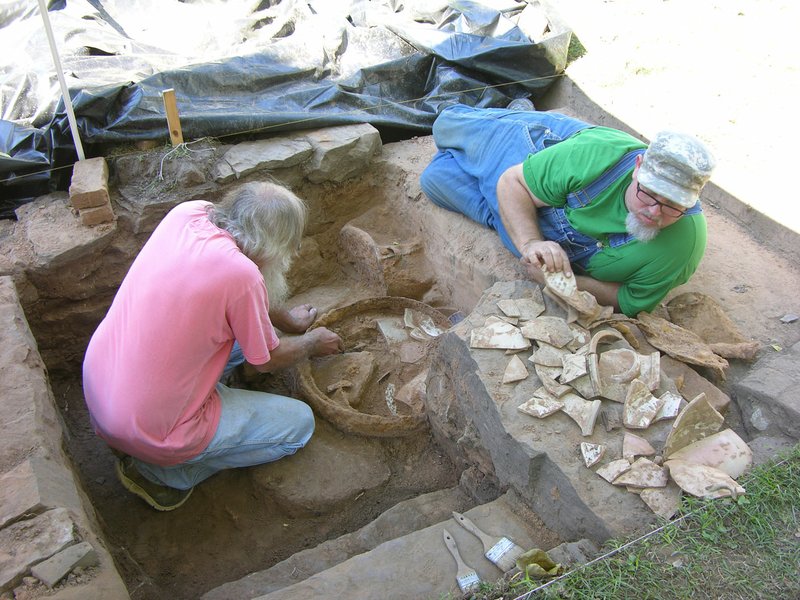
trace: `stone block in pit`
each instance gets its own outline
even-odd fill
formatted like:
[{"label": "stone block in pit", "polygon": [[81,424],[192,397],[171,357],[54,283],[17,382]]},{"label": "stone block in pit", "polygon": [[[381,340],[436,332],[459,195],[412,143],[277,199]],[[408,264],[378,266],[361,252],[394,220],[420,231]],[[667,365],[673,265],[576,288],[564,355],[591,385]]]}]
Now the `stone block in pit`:
[{"label": "stone block in pit", "polygon": [[362,124],[337,126],[311,131],[306,134],[308,140],[314,148],[314,155],[305,166],[307,178],[313,183],[320,183],[326,181],[341,182],[362,172],[381,148],[380,134],[373,126],[366,123]]},{"label": "stone block in pit", "polygon": [[768,355],[757,362],[746,377],[733,385],[734,394],[742,414],[746,429],[753,435],[784,435],[796,441],[800,439],[800,396],[797,392],[797,382],[800,378],[800,341],[778,353]]},{"label": "stone block in pit", "polygon": [[0,528],[14,521],[41,513],[48,509],[64,506],[79,507],[80,503],[71,474],[64,466],[40,457],[33,457],[22,462],[16,467],[0,477]]},{"label": "stone block in pit", "polygon": [[379,442],[368,438],[341,434],[318,420],[316,431],[308,444],[294,455],[254,468],[252,474],[255,487],[260,488],[291,515],[302,516],[329,513],[342,503],[352,501],[359,493],[382,485],[390,478],[390,471]]}]

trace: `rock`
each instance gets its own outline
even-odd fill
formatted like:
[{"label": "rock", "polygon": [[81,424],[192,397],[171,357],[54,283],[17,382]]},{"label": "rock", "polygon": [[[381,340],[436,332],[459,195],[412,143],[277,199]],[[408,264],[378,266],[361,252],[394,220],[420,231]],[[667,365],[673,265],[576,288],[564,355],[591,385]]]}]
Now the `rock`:
[{"label": "rock", "polygon": [[326,181],[341,182],[359,173],[366,168],[373,156],[381,150],[380,133],[370,124],[358,124],[326,128],[308,132],[306,138],[313,148],[313,156],[306,166],[306,175],[311,182],[318,183]]},{"label": "rock", "polygon": [[0,591],[4,591],[18,584],[32,566],[50,557],[75,541],[75,526],[66,509],[59,508],[47,512],[39,516],[12,524],[0,531],[0,587]]},{"label": "rock", "polygon": [[0,527],[22,518],[41,513],[48,509],[63,506],[65,502],[72,506],[77,506],[80,502],[76,494],[70,473],[60,464],[37,457],[26,460],[12,470],[0,477]]},{"label": "rock", "polygon": [[352,500],[360,493],[380,486],[388,480],[390,472],[379,443],[373,439],[344,435],[318,422],[316,432],[308,444],[296,454],[271,463],[255,467],[253,471],[254,484],[262,489],[291,515],[304,516],[329,513],[341,504]]},{"label": "rock", "polygon": [[48,559],[32,567],[31,571],[34,576],[51,588],[77,567],[89,567],[98,565],[98,556],[93,547],[87,542],[80,543],[70,546],[54,555]]},{"label": "rock", "polygon": [[255,171],[272,170],[293,167],[307,160],[315,152],[312,146],[301,133],[288,136],[282,136],[237,144],[225,153],[221,160],[214,168],[214,178],[219,183],[227,183],[235,179],[239,179]]}]

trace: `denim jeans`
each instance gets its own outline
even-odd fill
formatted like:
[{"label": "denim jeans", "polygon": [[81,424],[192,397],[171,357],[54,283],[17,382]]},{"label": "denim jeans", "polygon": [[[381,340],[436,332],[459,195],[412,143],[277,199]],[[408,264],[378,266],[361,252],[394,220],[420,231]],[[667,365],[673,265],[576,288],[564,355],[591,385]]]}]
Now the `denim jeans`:
[{"label": "denim jeans", "polygon": [[[590,127],[588,123],[555,113],[501,109],[479,109],[461,105],[445,108],[433,124],[433,138],[439,150],[420,178],[421,187],[428,197],[439,206],[460,213],[485,226],[496,230],[505,246],[516,256],[521,256],[507,233],[500,217],[496,189],[498,180],[505,170],[524,161],[528,156],[566,139],[578,131]],[[564,237],[566,230],[572,235],[581,236],[567,222],[562,210],[538,210],[539,222],[544,238],[556,241]],[[580,253],[590,246],[582,245]]]},{"label": "denim jeans", "polygon": [[[230,388],[218,382],[216,389],[220,396],[222,408],[217,431],[206,449],[197,456],[181,464],[164,467],[133,458],[136,468],[146,478],[156,483],[178,489],[188,489],[224,469],[250,466],[271,462],[292,454],[307,444],[314,431],[314,417],[311,408],[301,401],[276,394]],[[238,360],[233,351],[231,361]]]}]

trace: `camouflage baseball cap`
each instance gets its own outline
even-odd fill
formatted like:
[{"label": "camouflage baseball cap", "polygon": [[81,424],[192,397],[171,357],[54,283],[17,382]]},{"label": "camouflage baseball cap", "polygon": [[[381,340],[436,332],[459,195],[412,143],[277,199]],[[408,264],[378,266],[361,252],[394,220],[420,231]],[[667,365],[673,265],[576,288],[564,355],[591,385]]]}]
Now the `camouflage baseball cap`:
[{"label": "camouflage baseball cap", "polygon": [[704,185],[708,181],[715,166],[715,159],[706,146],[693,136],[672,131],[662,131],[655,136],[645,153],[637,177],[639,183],[652,192],[686,208],[690,208],[695,204]]}]

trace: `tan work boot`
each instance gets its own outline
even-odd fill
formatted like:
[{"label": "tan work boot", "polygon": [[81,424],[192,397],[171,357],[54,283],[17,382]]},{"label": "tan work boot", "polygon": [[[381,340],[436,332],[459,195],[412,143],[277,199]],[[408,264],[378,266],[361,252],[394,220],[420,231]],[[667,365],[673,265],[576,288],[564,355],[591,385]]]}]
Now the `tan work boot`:
[{"label": "tan work boot", "polygon": [[117,460],[115,468],[118,478],[125,488],[142,499],[153,508],[160,511],[171,511],[184,504],[194,489],[181,490],[153,483],[138,472],[130,456],[126,456]]}]

